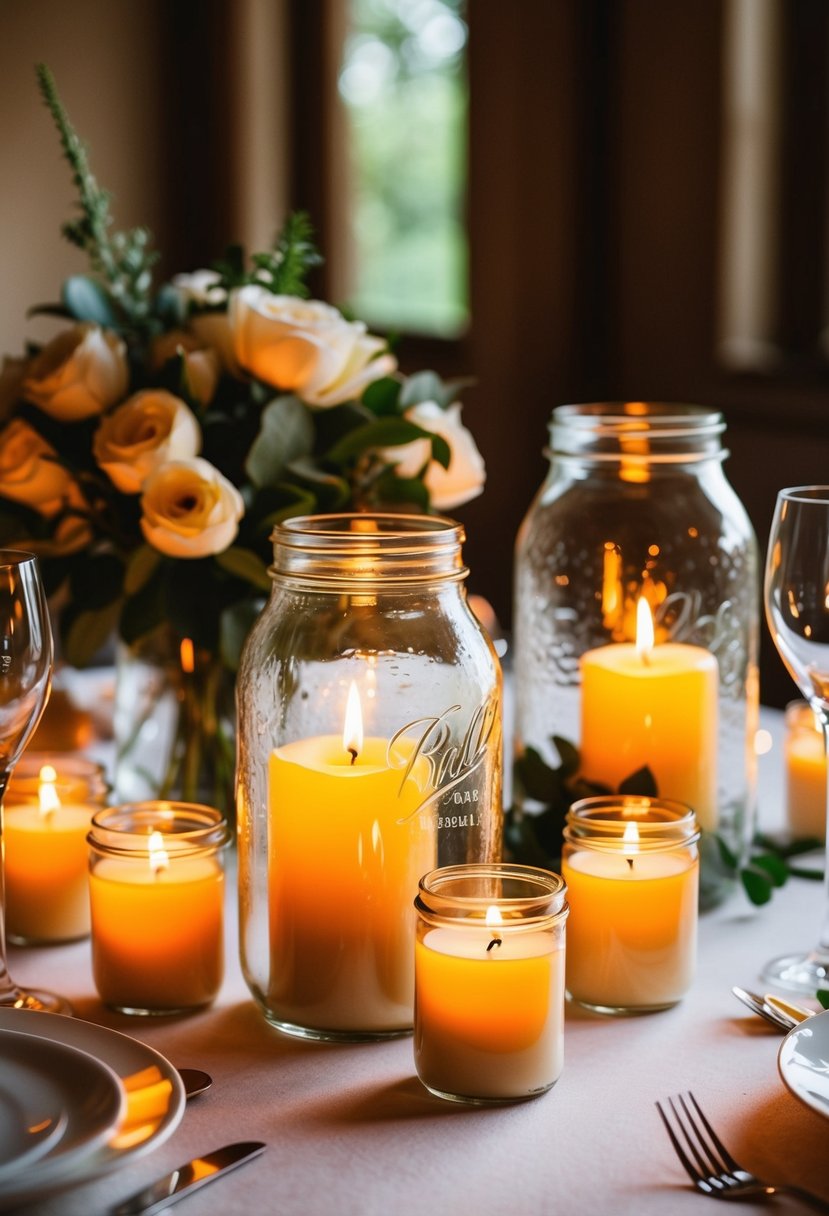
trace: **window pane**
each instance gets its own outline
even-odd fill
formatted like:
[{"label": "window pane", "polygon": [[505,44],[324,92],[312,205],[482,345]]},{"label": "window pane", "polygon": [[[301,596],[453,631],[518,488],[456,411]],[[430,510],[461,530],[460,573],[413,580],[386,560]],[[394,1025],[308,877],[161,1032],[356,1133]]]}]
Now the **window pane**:
[{"label": "window pane", "polygon": [[466,168],[467,90],[465,71],[466,26],[463,19],[463,0],[350,0],[350,17],[338,87],[345,106],[350,184],[351,279],[348,303],[361,317],[379,327],[452,335],[462,330],[467,318],[467,242],[463,216]]}]

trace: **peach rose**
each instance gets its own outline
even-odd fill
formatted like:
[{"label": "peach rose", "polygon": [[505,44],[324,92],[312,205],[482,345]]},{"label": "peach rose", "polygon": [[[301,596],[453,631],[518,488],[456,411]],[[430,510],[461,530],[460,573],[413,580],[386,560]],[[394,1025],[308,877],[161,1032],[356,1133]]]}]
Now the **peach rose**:
[{"label": "peach rose", "polygon": [[394,371],[397,365],[393,356],[384,352],[386,344],[383,339],[368,334],[363,322],[349,322],[334,308],[324,303],[273,294],[263,287],[248,285],[232,293],[229,312],[237,360],[243,369],[275,388],[294,393],[309,405],[325,408],[358,398],[370,383]]},{"label": "peach rose", "polygon": [[47,344],[32,361],[22,387],[22,395],[56,420],[67,422],[77,421],[101,413],[125,395],[128,385],[128,368],[125,343],[115,334],[88,322],[63,331]]},{"label": "peach rose", "polygon": [[113,412],[102,419],[93,439],[93,454],[98,464],[118,489],[127,494],[139,494],[146,479],[155,468],[173,459],[186,459],[196,456],[200,450],[202,437],[197,418],[182,400],[163,390],[146,390],[135,394]]},{"label": "peach rose", "polygon": [[171,461],[158,467],[145,481],[141,502],[142,511],[141,528],[146,540],[160,552],[172,557],[197,558],[221,552],[231,544],[238,531],[238,523],[244,513],[244,504],[241,494],[212,464],[200,457],[187,460]]},{"label": "peach rose", "polygon": [[212,346],[203,344],[196,334],[174,329],[160,336],[153,341],[151,348],[151,367],[157,371],[178,355],[183,358],[190,392],[203,407],[210,403],[215,393],[221,371],[221,360],[219,354]]},{"label": "peach rose", "polygon": [[397,474],[404,478],[416,477],[426,464],[424,483],[430,494],[431,505],[438,510],[450,510],[472,499],[482,492],[485,480],[485,467],[483,459],[470,432],[461,422],[461,405],[456,403],[445,409],[433,402],[422,402],[406,410],[404,416],[410,421],[426,430],[442,436],[449,445],[451,456],[449,467],[445,469],[431,458],[431,447],[428,439],[416,440],[408,444],[382,449],[383,458],[395,465]]},{"label": "peach rose", "polygon": [[14,418],[0,432],[0,495],[33,508],[45,516],[54,516],[79,494],[77,486],[71,475],[55,458],[58,453],[26,420]]}]

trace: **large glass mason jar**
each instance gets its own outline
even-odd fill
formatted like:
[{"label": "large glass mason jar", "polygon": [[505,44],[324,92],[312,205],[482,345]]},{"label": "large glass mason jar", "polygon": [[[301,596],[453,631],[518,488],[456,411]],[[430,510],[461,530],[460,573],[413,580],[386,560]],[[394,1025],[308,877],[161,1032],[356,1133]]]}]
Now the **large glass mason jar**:
[{"label": "large glass mason jar", "polygon": [[514,649],[516,712],[515,802],[518,816],[544,813],[547,848],[573,799],[609,790],[653,794],[691,804],[702,829],[701,903],[716,904],[730,888],[753,831],[758,690],[757,663],[759,598],[757,546],[746,512],[723,474],[722,415],[713,409],[655,403],[629,402],[561,406],[551,416],[550,470],[519,531],[516,558]]},{"label": "large glass mason jar", "polygon": [[289,519],[275,528],[271,599],[246,641],[237,686],[238,728],[237,794],[241,960],[247,983],[268,1020],[289,1034],[320,1039],[377,1038],[409,1032],[413,1023],[414,898],[422,875],[440,865],[498,860],[501,846],[501,676],[496,654],[465,601],[461,526],[449,520],[423,516],[341,515]]}]

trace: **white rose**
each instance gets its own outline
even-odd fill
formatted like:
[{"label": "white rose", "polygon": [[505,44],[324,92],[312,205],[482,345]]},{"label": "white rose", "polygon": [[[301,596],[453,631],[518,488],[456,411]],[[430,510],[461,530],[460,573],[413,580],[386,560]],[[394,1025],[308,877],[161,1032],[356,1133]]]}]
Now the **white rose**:
[{"label": "white rose", "polygon": [[84,323],[63,331],[47,344],[32,361],[23,384],[22,395],[58,421],[72,422],[99,414],[125,395],[128,385],[128,368],[125,344],[117,335],[94,324]]},{"label": "white rose", "polygon": [[52,516],[72,501],[76,506],[79,491],[70,473],[54,459],[58,453],[27,421],[16,417],[0,431],[0,495],[33,508],[45,516]]},{"label": "white rose", "polygon": [[197,558],[224,551],[232,542],[238,531],[238,523],[244,513],[244,504],[241,494],[212,464],[201,458],[168,462],[155,470],[145,482],[141,501],[142,513],[141,526],[145,539],[160,552],[172,557]]},{"label": "white rose", "polygon": [[431,458],[431,445],[428,439],[416,440],[409,444],[383,449],[382,456],[395,465],[398,476],[405,478],[417,477],[425,464],[429,461],[423,481],[430,494],[431,505],[438,510],[448,510],[467,502],[482,492],[485,479],[485,467],[483,459],[470,432],[461,422],[461,406],[457,402],[445,410],[433,402],[422,402],[405,411],[405,418],[426,430],[443,437],[449,445],[451,456],[447,470]]},{"label": "white rose", "polygon": [[197,419],[184,402],[170,393],[162,390],[146,390],[135,394],[113,412],[102,419],[93,439],[93,454],[99,466],[118,489],[127,494],[137,494],[152,471],[162,464],[175,459],[190,459],[200,452],[202,436]]},{"label": "white rose", "polygon": [[338,310],[322,302],[275,295],[262,287],[250,284],[232,293],[229,312],[237,360],[242,368],[273,387],[294,393],[311,406],[328,407],[357,398],[371,382],[396,370],[396,360],[389,354],[381,354],[386,345],[383,339],[368,334],[363,322],[348,322]]},{"label": "white rose", "polygon": [[195,334],[179,330],[172,330],[154,339],[151,348],[151,368],[156,371],[178,355],[183,358],[190,392],[201,405],[206,406],[214,396],[221,371],[221,360],[218,352],[210,344],[205,345]]}]

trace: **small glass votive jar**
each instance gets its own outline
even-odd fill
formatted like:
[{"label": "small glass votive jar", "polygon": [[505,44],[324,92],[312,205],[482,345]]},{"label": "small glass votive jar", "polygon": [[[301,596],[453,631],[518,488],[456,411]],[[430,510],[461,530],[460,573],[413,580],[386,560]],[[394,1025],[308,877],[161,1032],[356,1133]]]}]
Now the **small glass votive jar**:
[{"label": "small glass votive jar", "polygon": [[53,944],[77,940],[89,935],[90,927],[86,838],[94,813],[106,805],[109,789],[102,765],[84,758],[29,752],[16,765],[3,800],[4,825],[6,934],[9,941],[21,945]]},{"label": "small glass votive jar", "polygon": [[788,828],[794,838],[825,840],[827,820],[827,766],[822,729],[810,705],[804,700],[794,700],[787,705],[785,713],[785,803]]},{"label": "small glass votive jar", "polygon": [[567,815],[562,858],[562,874],[566,882],[571,910],[567,964],[567,995],[572,1001],[596,1012],[608,1014],[634,1014],[661,1010],[678,1003],[689,987],[694,976],[696,954],[699,863],[697,844],[700,834],[693,810],[684,804],[658,798],[614,795],[588,798],[574,803]]},{"label": "small glass votive jar", "polygon": [[193,1011],[214,1000],[223,979],[224,848],[231,836],[219,810],[182,802],[150,801],[109,808],[94,815],[88,839],[93,976],[100,998],[109,1007],[126,1014],[157,1015]]},{"label": "small glass votive jar", "polygon": [[541,869],[504,863],[481,863],[446,867],[431,871],[420,880],[416,907],[414,1053],[418,1077],[431,1093],[449,1100],[483,1105],[530,1098],[551,1089],[563,1069],[565,923],[568,913],[565,884],[560,876]]}]

